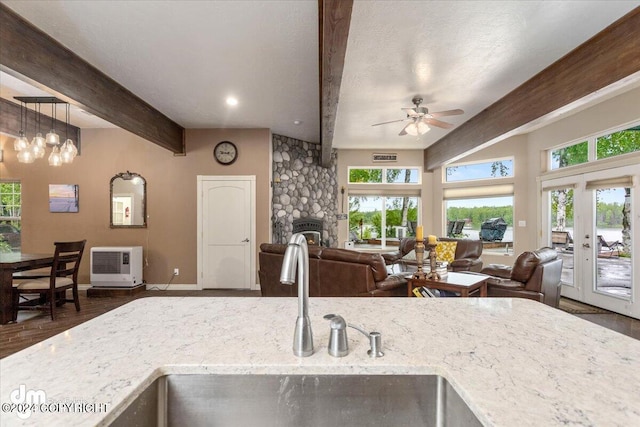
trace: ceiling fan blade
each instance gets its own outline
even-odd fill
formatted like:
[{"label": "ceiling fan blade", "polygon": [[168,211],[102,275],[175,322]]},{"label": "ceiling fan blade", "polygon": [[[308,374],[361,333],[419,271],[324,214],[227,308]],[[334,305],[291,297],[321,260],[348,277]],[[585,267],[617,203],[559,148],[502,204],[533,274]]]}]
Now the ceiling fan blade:
[{"label": "ceiling fan blade", "polygon": [[401,108],[401,110],[405,112],[408,116],[413,117],[418,117],[419,115],[415,108]]},{"label": "ceiling fan blade", "polygon": [[408,132],[407,134],[406,129],[413,123],[408,123],[401,131],[398,135],[401,136],[408,135]]},{"label": "ceiling fan blade", "polygon": [[393,123],[402,122],[407,120],[409,119],[398,119],[400,120],[396,120],[384,122],[373,124],[371,125],[374,126],[378,126],[380,125]]},{"label": "ceiling fan blade", "polygon": [[424,118],[423,121],[428,124],[432,126],[441,127],[439,128],[449,129],[453,127],[454,127],[454,125],[446,122],[431,118]]},{"label": "ceiling fan blade", "polygon": [[437,112],[429,113],[433,118],[448,116],[455,115],[459,115],[464,113],[464,111],[460,109],[455,109],[453,110],[449,110]]}]

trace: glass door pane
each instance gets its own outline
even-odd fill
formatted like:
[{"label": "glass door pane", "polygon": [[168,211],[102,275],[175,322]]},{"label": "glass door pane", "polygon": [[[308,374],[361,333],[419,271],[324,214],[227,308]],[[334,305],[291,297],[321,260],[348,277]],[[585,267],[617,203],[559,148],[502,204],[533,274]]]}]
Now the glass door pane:
[{"label": "glass door pane", "polygon": [[350,240],[355,241],[355,247],[361,250],[372,249],[379,249],[382,247],[381,242],[381,233],[383,213],[383,198],[378,196],[349,196],[349,214]]},{"label": "glass door pane", "polygon": [[594,291],[601,294],[630,300],[632,288],[632,265],[631,261],[633,253],[631,234],[632,215],[631,208],[631,188],[615,187],[595,190],[595,212],[594,221],[595,231],[594,247],[596,263]]},{"label": "glass door pane", "polygon": [[[640,239],[638,226],[640,207],[639,187],[631,184],[639,179],[637,165],[610,169],[543,181],[542,218],[543,241],[555,248],[563,259],[562,296],[580,301],[618,313],[640,319],[640,304],[634,301],[640,285],[640,273],[633,265],[640,265],[640,255],[634,246]],[[568,236],[563,236],[563,232],[568,232]]]},{"label": "glass door pane", "polygon": [[574,191],[573,187],[568,187],[564,188],[558,188],[550,191],[550,205],[551,209],[549,222],[550,226],[549,234],[551,237],[551,246],[557,251],[559,256],[563,261],[561,281],[563,285],[575,287],[575,280],[574,271],[575,261],[574,242],[573,238],[574,234]]},{"label": "glass door pane", "polygon": [[385,215],[386,223],[385,236],[387,239],[387,244],[394,241],[398,241],[405,237],[415,236],[415,227],[417,224],[417,215],[418,197],[385,197]]}]

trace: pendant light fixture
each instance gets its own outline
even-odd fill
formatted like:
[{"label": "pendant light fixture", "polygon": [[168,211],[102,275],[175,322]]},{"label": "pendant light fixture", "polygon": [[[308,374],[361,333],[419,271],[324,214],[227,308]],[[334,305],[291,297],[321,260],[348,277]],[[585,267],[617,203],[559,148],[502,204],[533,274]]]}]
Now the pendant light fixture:
[{"label": "pendant light fixture", "polygon": [[[14,97],[21,102],[20,130],[19,135],[14,142],[14,149],[18,152],[17,157],[19,162],[24,163],[33,163],[36,159],[44,157],[47,145],[52,146],[52,150],[48,158],[49,165],[56,167],[65,164],[72,163],[74,159],[78,154],[78,150],[70,136],[69,130],[70,118],[70,104],[53,97]],[[66,104],[65,117],[65,133],[66,139],[64,143],[60,145],[60,136],[56,133],[55,126],[58,102]],[[41,131],[41,122],[42,118],[41,107],[42,103],[47,104],[52,104],[51,130],[43,139]],[[28,114],[30,101],[34,103],[34,131],[35,135],[30,144],[27,138],[28,128]]]},{"label": "pendant light fixture", "polygon": [[[37,127],[36,134],[33,139],[31,143],[31,147],[30,148],[33,153],[35,158],[43,158],[45,154],[45,150],[46,144],[45,139],[42,135],[40,128],[41,112],[40,114],[41,105],[39,102],[37,105],[37,115],[36,119]],[[35,113],[35,107],[34,110]]]},{"label": "pendant light fixture", "polygon": [[60,139],[58,134],[56,133],[55,128],[55,124],[57,109],[56,102],[52,103],[52,113],[51,117],[52,121],[51,130],[46,136],[46,143],[50,145],[57,145],[60,143]]},{"label": "pendant light fixture", "polygon": [[66,129],[65,134],[67,138],[63,144],[60,150],[61,159],[63,163],[72,163],[74,159],[77,154],[77,149],[72,141],[69,137],[69,130],[70,112],[70,108],[69,104],[66,104]]},{"label": "pendant light fixture", "polygon": [[14,150],[19,152],[28,147],[29,143],[26,137],[25,127],[26,127],[25,120],[26,122],[25,103],[21,101],[20,112],[21,113],[20,120],[20,124],[21,128],[19,132],[19,136],[14,142]]}]

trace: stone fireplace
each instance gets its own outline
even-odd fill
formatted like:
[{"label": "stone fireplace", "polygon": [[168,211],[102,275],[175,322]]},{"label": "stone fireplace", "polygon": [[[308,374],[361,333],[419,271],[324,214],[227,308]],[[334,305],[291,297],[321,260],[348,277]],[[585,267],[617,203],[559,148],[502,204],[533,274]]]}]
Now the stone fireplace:
[{"label": "stone fireplace", "polygon": [[338,223],[336,215],[338,207],[337,186],[337,152],[333,149],[329,168],[321,167],[321,145],[273,134],[273,167],[272,227],[273,243],[286,243],[293,233],[297,232],[293,227],[293,223],[298,221],[307,223],[311,220],[319,221],[320,227],[300,231],[313,236],[313,241],[328,247],[337,247]]},{"label": "stone fireplace", "polygon": [[312,218],[303,218],[299,219],[293,220],[292,227],[292,233],[300,233],[304,235],[307,241],[307,245],[318,245],[322,246],[323,222],[324,221]]}]

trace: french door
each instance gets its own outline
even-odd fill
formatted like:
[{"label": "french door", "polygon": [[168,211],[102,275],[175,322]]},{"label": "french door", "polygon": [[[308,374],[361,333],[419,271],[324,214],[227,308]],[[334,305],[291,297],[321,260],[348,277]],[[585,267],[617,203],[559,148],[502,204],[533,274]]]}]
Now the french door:
[{"label": "french door", "polygon": [[542,181],[542,215],[543,243],[556,249],[563,260],[562,285],[562,295],[583,302],[635,318],[640,318],[640,305],[637,301],[640,291],[640,281],[638,268],[640,257],[640,191],[633,183],[638,181],[638,166],[628,166]]}]

